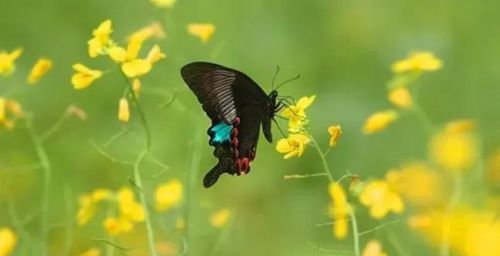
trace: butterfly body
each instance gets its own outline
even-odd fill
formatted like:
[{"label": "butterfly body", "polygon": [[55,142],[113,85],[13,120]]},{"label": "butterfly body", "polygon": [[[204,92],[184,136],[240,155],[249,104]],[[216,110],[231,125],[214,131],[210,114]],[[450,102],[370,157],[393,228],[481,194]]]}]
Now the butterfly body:
[{"label": "butterfly body", "polygon": [[242,72],[219,65],[205,62],[195,62],[186,65],[181,70],[181,75],[189,87],[197,97],[207,115],[213,122],[207,132],[210,137],[209,144],[215,147],[214,156],[218,158],[218,163],[206,175],[204,179],[204,187],[209,187],[215,183],[220,175],[224,173],[241,175],[249,173],[251,161],[255,160],[257,144],[261,127],[265,137],[270,143],[272,141],[271,122],[279,106],[276,102],[277,92],[273,91],[268,95],[250,78]]}]

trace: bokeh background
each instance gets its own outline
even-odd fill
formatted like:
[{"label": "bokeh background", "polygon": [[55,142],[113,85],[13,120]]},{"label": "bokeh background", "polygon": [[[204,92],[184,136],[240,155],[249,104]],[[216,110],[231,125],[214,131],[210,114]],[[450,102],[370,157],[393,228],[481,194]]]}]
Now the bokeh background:
[{"label": "bokeh background", "polygon": [[[444,62],[443,69],[420,79],[419,102],[433,123],[440,124],[459,118],[472,118],[477,123],[483,156],[489,156],[500,144],[500,88],[500,73],[497,58],[500,54],[500,4],[495,1],[373,1],[369,0],[339,1],[320,0],[304,1],[234,1],[230,0],[178,1],[173,9],[159,9],[148,1],[119,1],[3,0],[0,6],[0,49],[9,51],[17,47],[24,48],[23,56],[16,62],[17,70],[10,78],[0,78],[0,91],[3,95],[12,87],[17,87],[10,95],[22,104],[26,113],[32,113],[35,127],[42,131],[56,122],[68,106],[75,105],[87,112],[87,120],[69,119],[45,144],[53,170],[50,189],[50,255],[65,255],[60,245],[67,236],[65,230],[74,221],[78,207],[78,195],[100,188],[118,189],[130,185],[131,167],[113,162],[100,154],[91,143],[102,145],[125,126],[132,132],[109,146],[106,151],[120,159],[134,161],[140,147],[134,135],[142,135],[139,118],[133,108],[131,120],[126,126],[116,119],[117,104],[126,84],[118,72],[110,72],[87,89],[78,91],[71,87],[72,63],[81,62],[104,70],[113,65],[107,58],[92,60],[87,56],[87,43],[94,28],[105,19],[113,20],[113,38],[122,44],[130,33],[153,22],[160,21],[167,34],[166,39],[156,41],[167,55],[144,79],[141,100],[152,132],[152,153],[170,168],[165,173],[155,164],[143,164],[144,189],[151,197],[156,186],[173,178],[179,178],[185,184],[183,204],[168,214],[155,213],[153,222],[158,241],[171,241],[174,255],[181,253],[186,235],[189,255],[350,255],[338,253],[352,248],[352,239],[336,240],[329,226],[317,228],[316,224],[330,221],[326,211],[329,201],[326,179],[320,178],[284,180],[283,175],[314,173],[322,170],[320,159],[312,149],[307,149],[303,157],[284,161],[272,145],[261,138],[256,160],[249,175],[244,177],[223,176],[215,186],[209,189],[202,188],[202,176],[215,162],[205,134],[210,123],[195,98],[181,79],[179,69],[194,60],[207,60],[242,70],[269,92],[275,67],[280,65],[279,82],[299,74],[301,78],[281,88],[279,93],[297,98],[306,95],[318,95],[308,112],[312,134],[326,147],[329,136],[325,129],[332,124],[340,124],[344,132],[337,146],[327,157],[336,179],[349,171],[365,180],[383,177],[385,172],[403,162],[427,158],[428,136],[411,115],[404,116],[384,132],[371,136],[363,135],[361,131],[365,118],[373,112],[391,107],[386,98],[386,83],[391,77],[390,65],[414,50],[430,50]],[[14,207],[24,229],[24,236],[19,230],[16,255],[36,255],[39,216],[43,173],[36,167],[37,157],[24,125],[20,123],[13,131],[0,130],[0,226],[14,226],[8,206]],[[371,238],[379,239],[389,255],[438,255],[437,249],[419,234],[410,230],[403,219],[411,210],[393,218],[402,220],[361,238],[362,246]],[[77,255],[92,246],[106,250],[106,244],[92,239],[106,237],[98,219],[83,227],[73,227],[70,255]],[[124,252],[128,255],[147,255],[144,227],[140,224],[134,231],[119,238],[116,243],[136,249]],[[54,61],[53,70],[36,86],[26,86],[25,77],[38,57],[48,57]],[[217,26],[214,36],[205,44],[187,33],[186,26],[192,22],[208,22]],[[209,215],[220,208],[231,208],[231,222],[222,228],[211,227],[208,222]],[[381,223],[370,218],[363,209],[359,209],[359,230],[367,230]],[[186,216],[187,233],[175,229],[176,216]],[[493,192],[481,184],[464,193]],[[175,101],[166,107],[158,107],[175,97]],[[280,139],[279,131],[274,127],[274,138]],[[277,121],[286,129],[286,122]]]}]

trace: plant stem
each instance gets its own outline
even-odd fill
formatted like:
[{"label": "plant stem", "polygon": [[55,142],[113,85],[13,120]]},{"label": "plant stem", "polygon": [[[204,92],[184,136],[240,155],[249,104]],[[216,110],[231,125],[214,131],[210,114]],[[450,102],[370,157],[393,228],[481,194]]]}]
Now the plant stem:
[{"label": "plant stem", "polygon": [[[26,126],[38,157],[43,171],[43,189],[41,203],[41,209],[40,232],[41,242],[42,246],[46,241],[47,235],[47,216],[49,209],[49,191],[51,178],[52,174],[52,170],[48,155],[43,145],[42,140],[37,134],[32,121],[32,116],[26,118]],[[47,251],[42,249],[42,255],[46,255]]]},{"label": "plant stem", "polygon": [[[357,256],[361,255],[360,252],[359,238],[359,234],[356,216],[352,207],[350,203],[346,202],[349,206],[349,214],[352,226],[353,237],[354,247],[354,255]],[[317,142],[312,135],[308,132],[307,131],[307,136],[310,138],[313,145],[321,159],[324,170],[324,171],[330,182],[335,182],[335,180],[329,167],[325,155]]]},{"label": "plant stem", "polygon": [[144,145],[144,149],[140,153],[135,162],[134,167],[134,179],[135,185],[139,188],[137,189],[140,201],[143,206],[145,214],[145,224],[147,233],[149,253],[150,256],[156,256],[155,241],[153,229],[151,221],[151,214],[148,206],[147,201],[140,172],[140,166],[145,157],[148,155],[151,147],[151,133],[143,110],[136,95],[133,90],[133,87],[130,81],[122,71],[121,73],[126,81],[134,103],[136,107],[139,114],[140,120],[145,132],[146,136],[146,140]]}]

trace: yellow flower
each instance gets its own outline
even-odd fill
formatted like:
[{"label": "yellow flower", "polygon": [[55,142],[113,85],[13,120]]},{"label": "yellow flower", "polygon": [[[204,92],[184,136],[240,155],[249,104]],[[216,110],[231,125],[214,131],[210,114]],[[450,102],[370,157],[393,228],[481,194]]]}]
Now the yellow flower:
[{"label": "yellow flower", "polygon": [[94,70],[90,69],[83,65],[79,63],[73,65],[73,69],[77,72],[72,77],[71,81],[75,89],[83,89],[89,87],[92,82],[97,79],[101,77],[103,73],[102,72],[98,70]]},{"label": "yellow flower", "polygon": [[406,87],[401,86],[394,89],[391,89],[388,95],[388,98],[391,103],[395,106],[402,109],[408,109],[412,107],[412,99],[411,95],[409,91]]},{"label": "yellow flower", "polygon": [[419,206],[428,206],[444,204],[445,202],[445,195],[442,182],[436,171],[431,169],[424,164],[418,163],[412,163],[414,164],[403,165],[400,169],[394,170],[389,170],[386,175],[386,180],[390,188],[401,194],[407,201]]},{"label": "yellow flower", "polygon": [[141,89],[141,81],[139,79],[135,78],[132,83],[132,89],[136,97],[139,97]]},{"label": "yellow flower", "polygon": [[166,57],[166,55],[165,54],[161,52],[161,50],[159,46],[155,44],[150,51],[147,56],[146,60],[150,62],[152,64],[154,64],[160,60]]},{"label": "yellow flower", "polygon": [[107,45],[112,43],[109,36],[112,32],[112,24],[111,20],[108,19],[101,23],[93,32],[93,38],[88,41],[88,52],[90,57],[93,58],[105,53],[105,49]]},{"label": "yellow flower", "polygon": [[156,7],[163,8],[173,8],[177,0],[150,0]]},{"label": "yellow flower", "polygon": [[298,100],[296,104],[284,108],[281,114],[288,119],[288,128],[289,132],[296,133],[302,132],[307,121],[307,116],[305,110],[315,101],[316,95],[308,97],[302,97]]},{"label": "yellow flower", "polygon": [[284,155],[284,159],[288,159],[296,156],[299,157],[303,154],[306,145],[310,142],[310,138],[307,136],[303,134],[291,134],[288,138],[279,140],[276,145],[276,150],[280,153],[286,154]]},{"label": "yellow flower", "polygon": [[120,218],[108,217],[103,221],[103,225],[108,234],[113,235],[118,235],[118,234],[130,232],[133,228],[133,224],[128,219],[124,218]]},{"label": "yellow flower", "polygon": [[80,207],[77,213],[77,222],[79,226],[83,226],[84,225],[95,215],[96,207],[95,201],[93,200],[92,196],[88,195],[81,195],[79,199],[79,205]]},{"label": "yellow flower", "polygon": [[81,256],[101,256],[102,254],[100,249],[98,248],[92,247],[94,248],[91,248],[85,251],[78,255]]},{"label": "yellow flower", "polygon": [[340,126],[338,125],[333,125],[328,128],[328,132],[330,135],[331,136],[329,142],[330,147],[334,147],[342,134],[342,130]]},{"label": "yellow flower", "polygon": [[410,217],[408,222],[409,226],[423,234],[432,243],[437,246],[446,243],[459,255],[476,256],[493,256],[500,255],[500,244],[497,242],[500,241],[500,223],[496,212],[482,209],[475,209],[465,207],[453,209],[448,212],[443,212],[438,210]]},{"label": "yellow flower", "polygon": [[92,201],[94,202],[98,202],[111,199],[113,193],[111,190],[107,189],[97,189],[93,191],[92,196]]},{"label": "yellow flower", "polygon": [[0,122],[4,121],[6,118],[6,99],[2,97],[0,97]]},{"label": "yellow flower", "polygon": [[152,68],[152,64],[148,61],[143,59],[136,59],[129,62],[124,63],[121,68],[124,73],[127,77],[132,78],[138,77],[143,75],[149,73]]},{"label": "yellow flower", "polygon": [[158,22],[154,22],[149,25],[144,27],[137,31],[132,34],[129,38],[134,36],[138,36],[146,40],[152,37],[155,37],[161,39],[166,37],[166,34],[161,25],[162,24]]},{"label": "yellow flower", "polygon": [[124,123],[126,123],[129,121],[130,117],[130,113],[128,101],[125,97],[122,97],[119,102],[118,116],[118,120]]},{"label": "yellow flower", "polygon": [[180,180],[176,179],[173,179],[157,187],[155,195],[156,199],[156,206],[157,210],[162,211],[166,211],[172,208],[177,206],[181,202],[183,195],[183,186]]},{"label": "yellow flower", "polygon": [[17,242],[17,238],[13,231],[9,228],[3,227],[5,228],[0,228],[0,256],[6,256],[11,254],[14,250]]},{"label": "yellow flower", "polygon": [[330,217],[334,222],[333,229],[333,233],[335,237],[339,239],[343,239],[347,236],[348,228],[348,217],[350,209],[350,206],[347,201],[344,189],[339,183],[335,182],[331,182],[328,188],[330,197],[332,201],[331,205],[329,207],[329,213]]},{"label": "yellow flower", "polygon": [[470,121],[461,121],[459,122],[453,122],[449,124],[439,133],[432,139],[430,147],[430,153],[435,162],[437,163],[447,170],[456,171],[462,171],[471,167],[474,163],[477,157],[477,142],[475,137],[471,130],[473,129],[473,123]]},{"label": "yellow flower", "polygon": [[127,52],[124,48],[114,45],[116,46],[112,46],[107,49],[107,53],[112,60],[118,63],[121,63],[125,61],[127,56]]},{"label": "yellow flower", "polygon": [[429,52],[416,52],[412,53],[405,59],[398,61],[392,65],[392,69],[394,73],[416,72],[427,71],[434,71],[439,70],[442,66],[442,61],[435,57],[433,53]]},{"label": "yellow flower", "polygon": [[188,25],[188,32],[192,35],[197,37],[200,38],[203,43],[205,43],[211,38],[215,31],[215,27],[213,24],[207,23],[192,23]]},{"label": "yellow flower", "polygon": [[133,192],[130,188],[123,188],[118,191],[117,199],[121,215],[123,219],[130,220],[136,222],[143,222],[145,218],[145,214],[144,209],[141,204],[138,203],[135,199]]},{"label": "yellow flower", "polygon": [[34,84],[38,82],[41,78],[43,76],[52,68],[52,61],[48,59],[42,58],[35,63],[35,64],[31,71],[29,76],[27,80],[29,84]]},{"label": "yellow flower", "polygon": [[15,69],[15,63],[14,63],[17,58],[19,58],[22,53],[23,50],[20,48],[16,48],[13,52],[9,53],[4,51],[0,51],[0,75],[10,75]]},{"label": "yellow flower", "polygon": [[398,119],[398,114],[396,111],[392,110],[385,110],[387,111],[383,111],[377,112],[368,117],[364,124],[363,131],[364,134],[371,134],[376,133],[382,131],[393,122]]},{"label": "yellow flower", "polygon": [[212,215],[210,218],[210,224],[215,227],[218,228],[220,228],[226,225],[230,219],[232,214],[231,210],[229,209],[221,209],[212,214]]},{"label": "yellow flower", "polygon": [[388,255],[384,252],[383,251],[382,246],[380,242],[376,240],[370,240],[366,245],[362,253],[362,256],[386,256]]},{"label": "yellow flower", "polygon": [[373,218],[380,219],[386,216],[390,212],[397,213],[401,213],[404,209],[404,204],[399,194],[392,190],[390,188],[387,182],[380,180],[374,180],[365,185],[365,186],[359,197],[361,203],[366,206],[370,208],[370,214]]}]

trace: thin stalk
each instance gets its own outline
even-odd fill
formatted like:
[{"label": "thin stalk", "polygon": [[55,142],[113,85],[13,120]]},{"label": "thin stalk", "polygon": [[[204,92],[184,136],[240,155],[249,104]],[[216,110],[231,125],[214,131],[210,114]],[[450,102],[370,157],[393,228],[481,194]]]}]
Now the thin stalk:
[{"label": "thin stalk", "polygon": [[157,254],[155,248],[155,241],[153,229],[151,219],[151,214],[148,206],[146,197],[140,172],[140,166],[145,157],[148,155],[151,147],[151,133],[143,110],[137,96],[133,91],[133,87],[130,81],[122,71],[121,73],[122,75],[127,82],[130,94],[132,95],[132,99],[135,104],[138,113],[140,118],[141,123],[144,129],[146,136],[146,140],[144,145],[144,149],[140,153],[135,162],[134,167],[134,181],[137,187],[138,187],[137,192],[139,196],[140,201],[144,208],[145,216],[145,224],[147,233],[148,243],[148,247],[150,256],[156,256]]},{"label": "thin stalk", "polygon": [[[359,234],[357,221],[356,216],[353,209],[349,203],[347,202],[349,206],[349,214],[351,222],[353,236],[354,250],[354,255],[357,256],[361,256],[360,251]],[[316,150],[321,159],[324,170],[324,171],[330,182],[335,182],[335,181],[328,165],[325,155],[317,142],[314,138],[309,132],[308,136],[311,140],[313,146]]]},{"label": "thin stalk", "polygon": [[[32,117],[28,117],[26,120],[26,126],[27,128],[38,158],[39,158],[43,172],[43,189],[41,203],[41,209],[40,232],[40,237],[42,246],[46,242],[47,236],[47,223],[48,219],[47,216],[49,209],[49,192],[50,184],[52,173],[52,168],[49,160],[48,155],[43,145],[42,138],[38,136],[35,129],[32,121]],[[42,249],[42,255],[46,255],[47,251]]]}]

